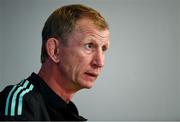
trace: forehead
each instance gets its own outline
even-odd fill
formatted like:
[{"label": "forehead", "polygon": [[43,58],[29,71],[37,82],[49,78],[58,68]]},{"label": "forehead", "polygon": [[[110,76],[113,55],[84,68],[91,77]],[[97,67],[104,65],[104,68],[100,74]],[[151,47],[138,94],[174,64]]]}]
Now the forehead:
[{"label": "forehead", "polygon": [[88,36],[96,39],[106,41],[104,42],[109,42],[109,38],[110,34],[108,29],[101,30],[97,28],[97,27],[93,22],[92,20],[85,18],[83,19],[81,19],[76,22],[76,25],[74,31],[76,33],[80,33],[81,36]]}]

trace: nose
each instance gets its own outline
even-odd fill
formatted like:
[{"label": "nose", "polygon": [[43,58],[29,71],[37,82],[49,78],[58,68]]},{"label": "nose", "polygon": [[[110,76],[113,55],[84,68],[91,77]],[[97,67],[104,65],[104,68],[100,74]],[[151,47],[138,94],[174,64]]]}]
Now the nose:
[{"label": "nose", "polygon": [[104,56],[103,52],[99,50],[100,51],[97,51],[94,55],[92,63],[94,67],[95,66],[99,68],[102,68],[104,65]]}]

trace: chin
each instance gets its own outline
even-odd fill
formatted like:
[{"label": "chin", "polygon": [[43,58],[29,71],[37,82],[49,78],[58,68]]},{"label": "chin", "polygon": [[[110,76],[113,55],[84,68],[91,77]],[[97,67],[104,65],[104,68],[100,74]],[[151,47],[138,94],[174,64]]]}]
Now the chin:
[{"label": "chin", "polygon": [[83,90],[83,88],[87,89],[91,89],[93,87],[94,83],[95,80],[83,79],[81,79],[81,81],[80,79],[78,83],[79,85]]},{"label": "chin", "polygon": [[86,86],[88,87],[84,87],[87,89],[90,89],[94,86]]},{"label": "chin", "polygon": [[87,83],[83,86],[85,87],[83,88],[90,89],[93,87],[94,83],[90,82],[92,83]]}]

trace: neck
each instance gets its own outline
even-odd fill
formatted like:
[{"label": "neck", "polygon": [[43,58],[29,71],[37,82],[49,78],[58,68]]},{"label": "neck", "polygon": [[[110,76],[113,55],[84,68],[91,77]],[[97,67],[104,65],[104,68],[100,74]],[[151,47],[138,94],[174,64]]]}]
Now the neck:
[{"label": "neck", "polygon": [[60,75],[57,71],[59,70],[55,69],[54,69],[53,65],[46,63],[44,64],[43,64],[38,74],[46,83],[53,91],[67,103],[71,100],[73,96],[78,90],[73,89],[73,87],[68,87],[73,85],[67,85],[72,83],[64,81],[63,81],[61,77],[60,76]]}]

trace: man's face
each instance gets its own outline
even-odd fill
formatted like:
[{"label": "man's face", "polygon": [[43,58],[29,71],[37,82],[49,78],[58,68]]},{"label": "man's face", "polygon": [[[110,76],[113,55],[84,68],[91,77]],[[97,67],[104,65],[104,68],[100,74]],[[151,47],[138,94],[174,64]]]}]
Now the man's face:
[{"label": "man's face", "polygon": [[94,82],[100,73],[104,65],[105,51],[108,49],[109,45],[109,32],[108,30],[104,30],[102,31],[98,30],[91,20],[87,19],[82,19],[77,22],[74,30],[68,37],[68,46],[60,46],[60,57],[59,70],[64,80],[72,83],[71,87],[75,87],[79,89],[86,88],[90,88],[93,86]]}]

